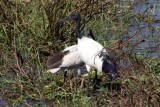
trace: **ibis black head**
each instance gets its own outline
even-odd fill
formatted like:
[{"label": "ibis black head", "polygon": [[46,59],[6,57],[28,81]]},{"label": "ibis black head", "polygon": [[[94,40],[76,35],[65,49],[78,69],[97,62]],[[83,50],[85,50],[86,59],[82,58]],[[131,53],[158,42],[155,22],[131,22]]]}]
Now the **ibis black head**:
[{"label": "ibis black head", "polygon": [[80,13],[76,12],[72,12],[69,16],[67,16],[64,18],[60,20],[60,22],[64,22],[69,19],[74,20],[76,23],[76,30],[75,31],[77,38],[81,39],[82,38],[80,28],[80,22],[81,18]]},{"label": "ibis black head", "polygon": [[102,57],[103,64],[102,65],[102,70],[107,76],[108,74],[108,76],[110,80],[114,80],[120,77],[118,71],[117,73],[116,65],[112,59],[107,55],[105,53],[101,53],[100,57]]},{"label": "ibis black head", "polygon": [[76,21],[80,19],[80,13],[76,12],[72,12],[68,17],[68,18],[73,20]]},{"label": "ibis black head", "polygon": [[63,22],[66,20],[71,19],[75,21],[76,21],[80,20],[81,16],[80,17],[80,13],[76,12],[72,12],[71,14],[63,19],[59,20]]}]

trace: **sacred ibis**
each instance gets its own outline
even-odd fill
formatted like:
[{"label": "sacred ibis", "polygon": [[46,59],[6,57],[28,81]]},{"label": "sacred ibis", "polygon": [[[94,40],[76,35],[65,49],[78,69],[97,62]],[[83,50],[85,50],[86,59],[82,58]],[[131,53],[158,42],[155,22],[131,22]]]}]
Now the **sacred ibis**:
[{"label": "sacred ibis", "polygon": [[[108,53],[102,45],[96,41],[87,37],[81,35],[80,25],[81,17],[79,13],[77,12],[73,12],[68,16],[63,19],[59,20],[62,22],[64,22],[66,20],[71,19],[75,21],[76,23],[75,33],[76,33],[78,44],[77,43],[78,48],[78,52],[82,60],[87,66],[87,71],[90,71],[90,68],[93,68],[100,72],[102,72],[107,75],[108,75],[109,79],[113,80],[118,78],[119,76],[118,72],[117,72],[115,63],[114,62],[111,58]],[[87,92],[87,96],[91,95],[89,93],[90,77],[90,72],[88,72],[88,81]]]},{"label": "sacred ibis", "polygon": [[[78,51],[77,50],[77,45],[73,45],[71,46],[70,46],[64,49],[63,51],[55,53],[54,55],[49,58],[47,65],[47,71],[52,73],[56,73],[57,72],[61,69],[65,70],[64,71],[64,77],[66,77],[66,74],[68,69],[72,69],[75,68],[78,72],[79,70],[78,75],[80,75],[80,68],[83,64],[84,66],[84,63],[81,58]],[[91,38],[94,39],[95,39],[92,33],[92,30],[90,29],[88,30],[86,35]]]}]

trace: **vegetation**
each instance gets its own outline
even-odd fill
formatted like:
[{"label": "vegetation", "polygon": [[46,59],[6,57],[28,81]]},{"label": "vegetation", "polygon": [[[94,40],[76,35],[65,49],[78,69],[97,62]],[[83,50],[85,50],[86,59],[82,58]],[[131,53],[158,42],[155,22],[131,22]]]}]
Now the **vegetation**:
[{"label": "vegetation", "polygon": [[[53,106],[75,106],[80,107],[113,106],[118,107],[131,106],[151,107],[153,106],[158,107],[160,104],[160,59],[159,57],[160,43],[159,35],[160,37],[160,16],[155,12],[160,10],[158,3],[160,2],[152,0],[151,1],[139,0],[134,2],[129,0],[104,0],[28,0],[1,0],[0,3],[0,76],[0,106],[25,106],[29,107],[34,106],[48,107]],[[69,46],[76,43],[74,31],[75,24],[71,21],[67,23],[66,22],[64,27],[58,33],[56,29],[56,24],[58,20],[75,11],[77,11],[81,13],[82,19],[82,26],[81,28],[84,33],[87,28],[93,29],[94,34],[96,37],[97,41],[101,42],[113,56],[115,61],[117,62],[118,70],[121,76],[120,80],[110,83],[107,78],[101,77],[102,81],[100,83],[99,89],[93,90],[93,94],[91,97],[87,97],[85,91],[85,86],[88,79],[85,79],[83,88],[81,88],[81,78],[74,77],[72,71],[69,72],[69,76],[65,82],[63,80],[63,71],[56,74],[51,74],[46,72],[46,65],[48,57],[48,54],[54,54],[54,52],[64,49],[64,47]]]}]

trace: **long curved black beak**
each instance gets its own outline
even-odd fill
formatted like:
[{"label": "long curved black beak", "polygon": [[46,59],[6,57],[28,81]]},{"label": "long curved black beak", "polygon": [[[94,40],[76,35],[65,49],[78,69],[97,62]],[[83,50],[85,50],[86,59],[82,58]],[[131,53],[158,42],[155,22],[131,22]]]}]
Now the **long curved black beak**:
[{"label": "long curved black beak", "polygon": [[61,19],[57,22],[56,27],[58,29],[63,27],[63,23],[68,20],[72,18],[69,16],[64,17],[66,18]]},{"label": "long curved black beak", "polygon": [[56,25],[56,29],[62,28],[63,27],[63,23],[68,20],[72,18],[70,16],[66,16],[65,18],[59,20]]},{"label": "long curved black beak", "polygon": [[60,23],[62,23],[72,18],[70,17],[72,16],[67,16],[64,18],[59,20]]}]

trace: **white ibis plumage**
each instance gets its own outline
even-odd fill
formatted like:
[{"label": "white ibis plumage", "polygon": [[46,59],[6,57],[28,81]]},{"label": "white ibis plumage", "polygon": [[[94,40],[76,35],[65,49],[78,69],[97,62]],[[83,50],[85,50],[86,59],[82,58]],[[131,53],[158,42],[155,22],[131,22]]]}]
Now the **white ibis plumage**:
[{"label": "white ibis plumage", "polygon": [[[79,13],[77,12],[73,12],[68,16],[63,19],[61,19],[61,22],[63,22],[68,19],[71,19],[75,21],[76,23],[76,27],[75,32],[77,37],[78,45],[77,43],[78,48],[78,52],[82,60],[87,66],[88,71],[90,71],[90,68],[93,68],[100,72],[102,72],[110,77],[108,78],[112,80],[113,80],[118,78],[119,76],[118,72],[117,72],[115,63],[114,62],[111,58],[108,53],[102,45],[96,41],[87,37],[81,35],[80,26],[81,17]],[[88,77],[89,81],[88,82],[87,93],[88,97],[90,95],[89,92],[90,75],[90,72],[88,72]]]},{"label": "white ibis plumage", "polygon": [[[61,69],[65,70],[64,71],[64,77],[66,77],[67,70],[70,69],[76,68],[78,72],[79,70],[80,72],[80,68],[83,64],[84,66],[84,63],[81,58],[77,49],[77,45],[74,45],[70,46],[64,49],[63,51],[55,53],[54,55],[49,58],[47,65],[47,71],[52,73],[56,73],[57,72]],[[87,33],[87,36],[91,38],[95,39],[92,33],[91,29],[89,29]]]}]

